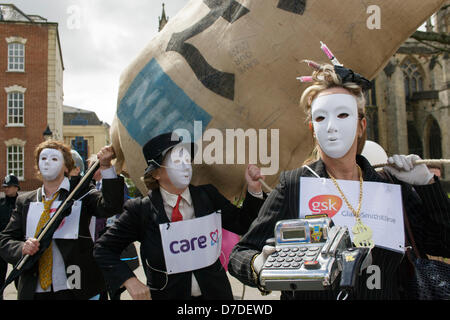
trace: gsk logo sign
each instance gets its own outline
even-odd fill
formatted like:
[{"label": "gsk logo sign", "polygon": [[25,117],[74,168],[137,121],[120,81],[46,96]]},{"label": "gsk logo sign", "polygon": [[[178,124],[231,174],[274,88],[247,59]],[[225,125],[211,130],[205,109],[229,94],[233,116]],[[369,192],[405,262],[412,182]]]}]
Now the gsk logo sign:
[{"label": "gsk logo sign", "polygon": [[312,214],[327,214],[331,218],[338,212],[342,206],[342,200],[340,197],[333,195],[321,195],[313,197],[308,204]]}]

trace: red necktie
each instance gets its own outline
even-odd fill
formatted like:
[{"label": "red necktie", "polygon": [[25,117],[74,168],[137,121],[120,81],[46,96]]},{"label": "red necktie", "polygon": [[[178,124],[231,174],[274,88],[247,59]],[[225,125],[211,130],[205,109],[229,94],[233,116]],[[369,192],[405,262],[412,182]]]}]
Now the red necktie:
[{"label": "red necktie", "polygon": [[179,210],[179,204],[182,197],[180,196],[182,195],[178,195],[177,201],[175,207],[173,208],[172,215],[172,222],[174,222],[183,220],[183,218]]}]

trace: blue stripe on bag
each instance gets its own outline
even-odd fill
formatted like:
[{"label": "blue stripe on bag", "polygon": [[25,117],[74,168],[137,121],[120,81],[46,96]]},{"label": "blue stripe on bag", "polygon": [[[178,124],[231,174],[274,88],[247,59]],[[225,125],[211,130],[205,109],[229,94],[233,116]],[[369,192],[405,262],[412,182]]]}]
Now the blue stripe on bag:
[{"label": "blue stripe on bag", "polygon": [[202,121],[202,131],[204,131],[211,120],[211,116],[187,96],[185,92],[178,86],[173,81],[162,69],[154,57],[139,73],[133,81],[126,93],[120,102],[117,111],[117,115],[121,122],[127,130],[130,136],[142,146],[150,139],[160,134],[180,129],[185,129],[189,131],[194,141],[200,137],[194,137],[194,121]]}]

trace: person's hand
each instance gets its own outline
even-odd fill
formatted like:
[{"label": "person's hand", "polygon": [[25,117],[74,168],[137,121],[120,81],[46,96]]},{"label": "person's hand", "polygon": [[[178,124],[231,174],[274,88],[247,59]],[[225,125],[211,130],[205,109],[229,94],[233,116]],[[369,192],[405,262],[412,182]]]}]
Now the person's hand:
[{"label": "person's hand", "polygon": [[133,300],[151,300],[151,296],[149,287],[145,285],[135,277],[132,277],[124,282],[124,284],[123,284]]},{"label": "person's hand", "polygon": [[245,178],[247,182],[249,191],[256,194],[262,192],[260,179],[264,179],[264,176],[261,175],[261,171],[260,168],[253,164],[251,164],[247,166],[245,173]]},{"label": "person's hand", "polygon": [[100,169],[105,170],[103,169],[107,169],[111,167],[111,160],[115,158],[115,154],[114,150],[112,146],[104,146],[97,154],[97,158],[99,159],[100,163]]},{"label": "person's hand", "polygon": [[22,248],[22,253],[25,257],[25,255],[29,255],[32,256],[38,252],[40,244],[38,240],[34,238],[28,238],[25,242]]},{"label": "person's hand", "polygon": [[394,166],[385,166],[384,170],[388,172],[394,176],[398,179],[409,184],[414,185],[425,185],[431,183],[434,175],[431,173],[425,164],[414,165],[414,161],[422,160],[419,156],[412,154],[407,156],[403,155],[394,155],[388,158],[388,163]]},{"label": "person's hand", "polygon": [[266,245],[265,245],[262,250],[262,251],[253,261],[253,268],[257,275],[259,276],[259,274],[267,259],[270,255],[276,251],[276,249],[274,246]]}]

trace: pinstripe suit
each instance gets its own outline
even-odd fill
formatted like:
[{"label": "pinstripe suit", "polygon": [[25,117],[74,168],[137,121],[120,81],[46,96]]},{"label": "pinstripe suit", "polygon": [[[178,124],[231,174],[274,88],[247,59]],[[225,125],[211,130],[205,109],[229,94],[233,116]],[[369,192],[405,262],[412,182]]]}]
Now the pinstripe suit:
[{"label": "pinstripe suit", "polygon": [[[228,271],[246,285],[255,286],[250,265],[254,255],[260,253],[266,240],[274,236],[274,227],[277,221],[281,220],[298,218],[299,209],[300,177],[311,177],[315,176],[306,168],[303,167],[281,173],[279,185],[271,193],[263,205],[256,220],[252,224],[249,230],[235,247],[231,253]],[[394,179],[396,183],[401,185],[404,207],[410,222],[416,242],[421,252],[433,255],[448,257],[450,253],[450,218],[449,201],[435,176],[436,182],[434,184],[425,186],[411,186]],[[373,264],[379,266],[381,273],[381,289],[369,290],[365,282],[370,275],[363,272],[353,297],[357,299],[401,299],[401,280],[399,275],[405,275],[406,265],[402,254],[376,247],[372,250]],[[338,292],[337,288],[326,291],[309,291],[285,292],[281,294],[281,299],[335,299]],[[358,155],[356,159],[363,172],[363,181],[388,182],[378,175],[365,158]],[[309,166],[320,176],[328,178],[323,162],[319,160]]]}]

